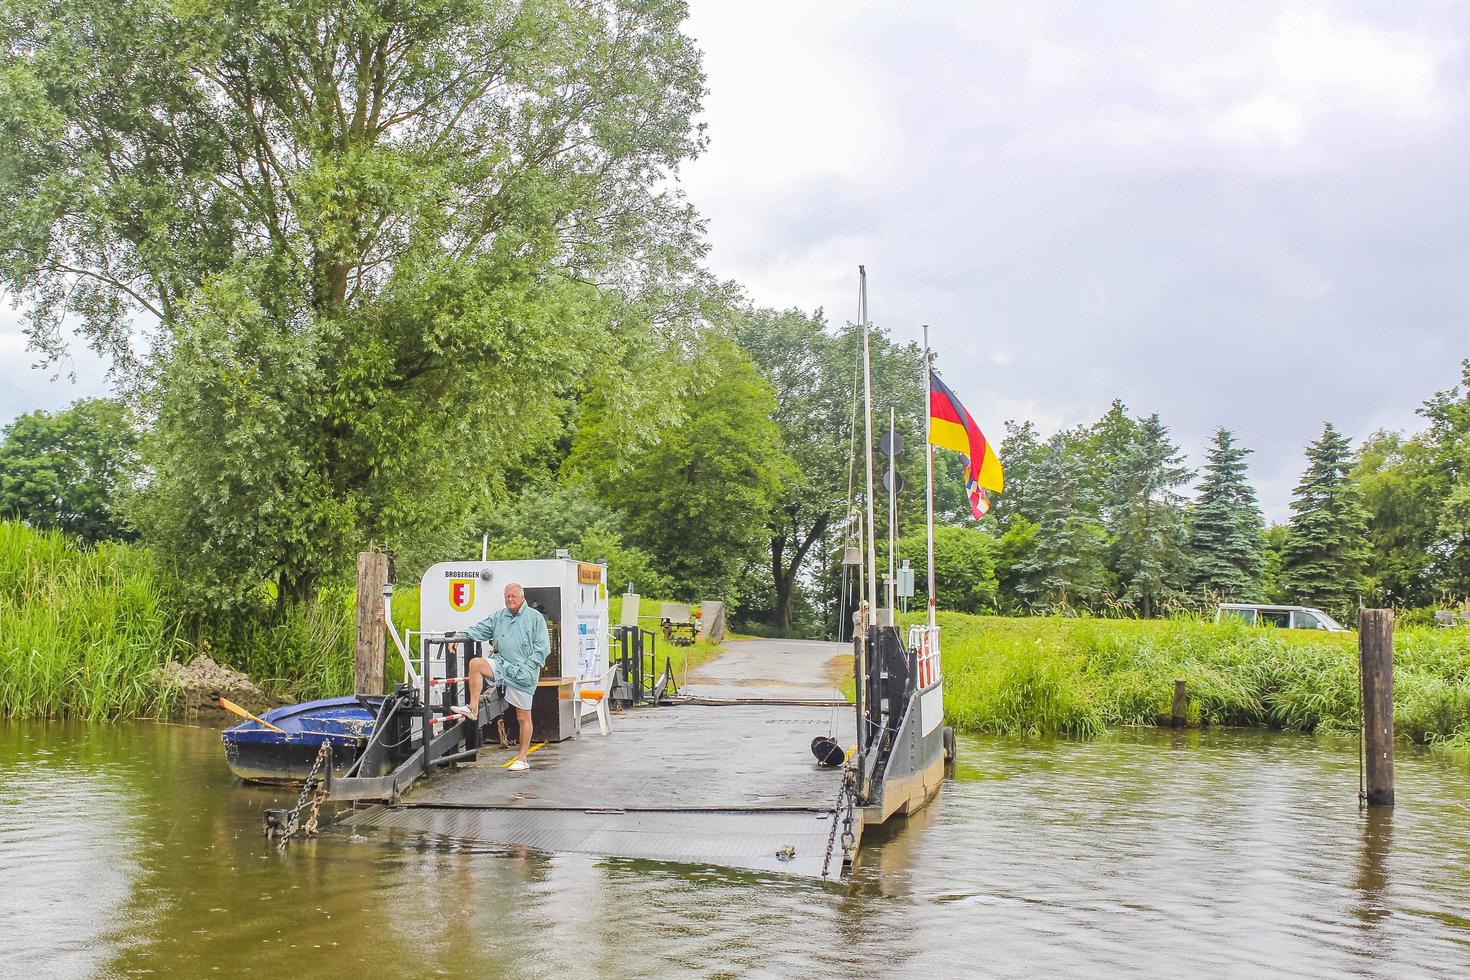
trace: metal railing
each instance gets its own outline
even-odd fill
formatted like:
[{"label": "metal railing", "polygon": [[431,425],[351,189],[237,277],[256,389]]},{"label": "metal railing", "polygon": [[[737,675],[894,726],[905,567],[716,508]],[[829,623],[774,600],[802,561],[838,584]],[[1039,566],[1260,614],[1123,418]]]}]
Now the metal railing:
[{"label": "metal railing", "polygon": [[917,690],[923,690],[942,680],[939,630],[938,626],[913,625],[909,628],[908,647],[913,653],[915,664],[914,669]]},{"label": "metal railing", "polygon": [[666,659],[664,670],[660,673],[657,661],[658,634],[651,630],[630,626],[618,626],[611,630],[615,653],[615,662],[619,668],[619,681],[615,686],[618,699],[627,704],[646,702],[657,704],[674,689],[670,657]]}]

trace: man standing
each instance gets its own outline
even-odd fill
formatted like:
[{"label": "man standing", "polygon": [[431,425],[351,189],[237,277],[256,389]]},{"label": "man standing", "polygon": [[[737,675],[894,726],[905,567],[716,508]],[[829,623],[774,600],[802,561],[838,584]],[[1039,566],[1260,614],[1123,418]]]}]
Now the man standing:
[{"label": "man standing", "polygon": [[519,754],[508,768],[515,773],[529,770],[528,753],[532,735],[531,707],[540,672],[549,654],[549,634],[543,614],[525,604],[524,591],[520,584],[512,582],[504,587],[504,608],[469,629],[467,635],[476,640],[492,643],[492,657],[474,657],[468,665],[469,691],[468,706],[455,705],[451,710],[469,720],[477,719],[482,688],[486,678],[503,682],[507,701],[516,709],[519,732]]}]

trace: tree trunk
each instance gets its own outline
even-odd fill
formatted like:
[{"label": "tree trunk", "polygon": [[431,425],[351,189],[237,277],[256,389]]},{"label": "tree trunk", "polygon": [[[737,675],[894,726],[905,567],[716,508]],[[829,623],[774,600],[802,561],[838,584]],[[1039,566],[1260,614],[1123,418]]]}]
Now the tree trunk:
[{"label": "tree trunk", "polygon": [[801,566],[813,543],[820,539],[828,524],[827,514],[817,519],[810,531],[804,535],[788,567],[782,568],[782,558],[788,538],[783,535],[772,538],[772,562],[773,580],[776,594],[775,627],[780,635],[788,635],[791,631],[791,608],[796,582]]}]

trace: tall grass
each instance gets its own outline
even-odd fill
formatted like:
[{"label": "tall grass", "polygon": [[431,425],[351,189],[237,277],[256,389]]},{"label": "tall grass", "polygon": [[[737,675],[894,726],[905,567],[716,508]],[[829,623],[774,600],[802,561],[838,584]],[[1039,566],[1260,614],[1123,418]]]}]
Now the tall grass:
[{"label": "tall grass", "polygon": [[147,552],[135,546],[106,544],[94,549],[82,547],[58,532],[39,532],[12,522],[0,522],[0,716],[37,717],[67,714],[93,719],[148,713],[159,705],[165,694],[149,681],[149,674],[178,649],[176,623]]},{"label": "tall grass", "polygon": [[[177,590],[143,546],[114,544],[85,547],[59,533],[37,531],[18,523],[0,521],[0,717],[50,717],[67,715],[99,719],[147,714],[166,707],[171,693],[158,688],[152,672],[170,659],[188,661],[199,652],[246,674],[273,694],[303,700],[351,691],[354,678],[355,597],[352,589],[326,589],[314,601],[290,608],[280,618],[267,594],[255,604],[226,613],[180,609]],[[418,589],[403,589],[395,595],[395,618],[401,627],[418,627]],[[386,665],[389,684],[401,677],[401,666],[390,650]]]},{"label": "tall grass", "polygon": [[[1022,619],[941,614],[947,712],[959,727],[974,731],[1092,736],[1110,725],[1149,724],[1169,710],[1175,678],[1186,680],[1191,720],[1230,725],[1266,726],[1301,731],[1356,730],[1359,715],[1356,635],[1267,629],[1187,620],[1129,621],[1041,617]],[[1406,627],[1395,635],[1395,709],[1397,733],[1421,742],[1470,742],[1470,628]]]}]

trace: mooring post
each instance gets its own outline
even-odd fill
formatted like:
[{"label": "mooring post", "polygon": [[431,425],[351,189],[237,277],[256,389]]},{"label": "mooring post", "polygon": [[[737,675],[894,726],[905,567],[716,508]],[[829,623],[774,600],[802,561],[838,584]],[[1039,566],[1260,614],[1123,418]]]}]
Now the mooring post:
[{"label": "mooring post", "polygon": [[1175,679],[1174,684],[1174,690],[1171,711],[1171,727],[1176,728],[1186,727],[1187,719],[1187,704],[1186,679]]},{"label": "mooring post", "polygon": [[382,595],[388,574],[388,557],[380,552],[359,553],[357,564],[355,659],[355,693],[373,695],[384,694],[385,628],[383,618],[383,600]]},{"label": "mooring post", "polygon": [[1393,713],[1393,611],[1388,609],[1362,609],[1359,615],[1359,646],[1367,804],[1371,806],[1394,806],[1393,774],[1394,728]]}]

